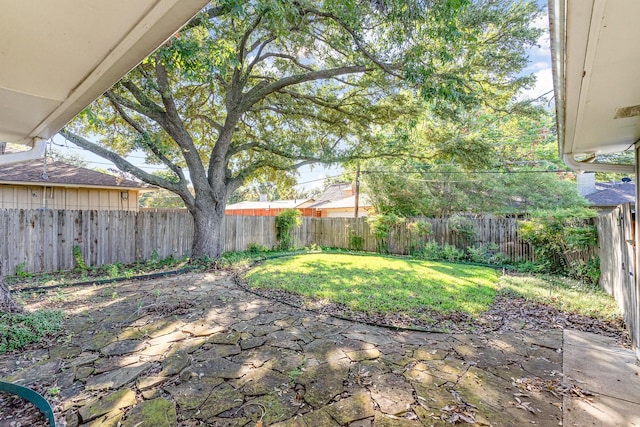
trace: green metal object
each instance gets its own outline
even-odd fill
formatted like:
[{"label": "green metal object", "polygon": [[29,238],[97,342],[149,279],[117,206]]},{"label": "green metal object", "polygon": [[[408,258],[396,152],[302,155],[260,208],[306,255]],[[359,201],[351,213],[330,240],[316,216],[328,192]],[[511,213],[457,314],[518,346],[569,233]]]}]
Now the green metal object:
[{"label": "green metal object", "polygon": [[52,408],[44,397],[30,388],[7,382],[0,381],[0,391],[10,393],[18,396],[32,403],[44,414],[49,421],[50,427],[56,427],[55,419]]}]

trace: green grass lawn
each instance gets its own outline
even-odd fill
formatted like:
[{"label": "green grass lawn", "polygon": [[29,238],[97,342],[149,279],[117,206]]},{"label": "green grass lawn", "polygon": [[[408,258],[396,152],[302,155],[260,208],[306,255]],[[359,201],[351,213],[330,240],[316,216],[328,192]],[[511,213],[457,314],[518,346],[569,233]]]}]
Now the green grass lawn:
[{"label": "green grass lawn", "polygon": [[505,275],[499,280],[500,293],[512,295],[554,307],[560,311],[578,314],[607,321],[619,318],[621,314],[616,301],[597,285],[590,285],[568,278],[556,276],[509,276]]},{"label": "green grass lawn", "polygon": [[380,256],[327,253],[317,253],[268,260],[248,272],[246,278],[249,285],[258,288],[279,289],[309,297],[346,305],[352,309],[372,313],[396,313],[409,312],[426,307],[442,313],[460,311],[472,315],[476,315],[488,309],[495,297],[499,275],[494,269],[477,266],[406,259]]},{"label": "green grass lawn", "polygon": [[519,276],[506,275],[501,276],[496,269],[474,265],[426,261],[377,255],[330,253],[313,253],[269,259],[249,271],[245,277],[250,287],[282,290],[314,299],[343,304],[354,310],[370,313],[402,313],[421,318],[425,309],[444,314],[455,312],[462,312],[474,317],[488,310],[493,303],[497,294],[523,298],[528,301],[544,304],[565,312],[578,314],[607,321],[620,318],[620,312],[615,301],[599,287],[560,277],[523,275]]}]

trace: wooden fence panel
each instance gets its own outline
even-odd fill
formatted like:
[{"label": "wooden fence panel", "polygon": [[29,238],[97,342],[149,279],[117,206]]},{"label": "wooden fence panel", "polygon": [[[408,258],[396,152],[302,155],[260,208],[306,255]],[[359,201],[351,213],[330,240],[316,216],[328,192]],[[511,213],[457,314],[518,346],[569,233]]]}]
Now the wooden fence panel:
[{"label": "wooden fence panel", "polygon": [[[137,212],[129,211],[10,210],[0,210],[0,236],[4,242],[0,250],[0,260],[5,274],[13,274],[18,265],[24,263],[26,271],[41,272],[75,268],[73,248],[78,246],[86,264],[95,266],[119,262],[126,263],[149,260],[155,253],[158,258],[189,256],[191,248],[194,228],[191,215],[185,210],[167,210],[154,209]],[[486,245],[493,242],[511,260],[533,260],[533,249],[519,238],[515,218],[471,218],[475,232],[474,239],[468,242],[451,232],[448,220],[439,218],[422,219],[432,224],[431,234],[425,239],[434,241],[441,245],[447,243],[462,249],[470,245]],[[303,217],[302,225],[294,234],[295,243],[300,246],[315,244],[329,247],[350,248],[350,232],[362,237],[364,251],[377,251],[377,242],[371,232],[371,225],[363,218],[323,218]],[[224,222],[224,251],[243,251],[252,243],[257,243],[273,249],[276,245],[275,217],[226,216]],[[393,230],[388,240],[390,253],[408,254],[417,239],[404,223]]]},{"label": "wooden fence panel", "polygon": [[[513,261],[534,259],[533,250],[529,244],[521,239],[518,232],[517,220],[512,218],[495,218],[489,217],[472,219],[474,233],[474,237],[468,241],[464,236],[457,235],[451,231],[448,220],[440,218],[416,218],[431,223],[431,234],[423,241],[434,241],[441,245],[447,244],[455,246],[460,249],[464,249],[469,246],[485,246],[491,244],[497,245],[499,251],[503,253],[508,259]],[[302,225],[296,233],[296,241],[301,246],[308,246],[314,243],[321,246],[344,248],[349,248],[350,242],[349,237],[351,232],[363,238],[363,250],[373,252],[379,249],[375,238],[371,232],[370,224],[363,218],[318,218],[304,217]],[[408,254],[412,246],[418,243],[418,238],[408,229],[406,224],[401,224],[392,230],[387,242],[389,252],[395,254]]]},{"label": "wooden fence panel", "polygon": [[598,216],[597,222],[601,271],[600,283],[607,293],[615,298],[623,314],[625,322],[631,334],[633,348],[638,348],[640,341],[640,314],[637,309],[639,296],[635,276],[637,272],[635,264],[635,253],[633,245],[634,231],[634,224],[630,204],[619,206],[609,214]]}]

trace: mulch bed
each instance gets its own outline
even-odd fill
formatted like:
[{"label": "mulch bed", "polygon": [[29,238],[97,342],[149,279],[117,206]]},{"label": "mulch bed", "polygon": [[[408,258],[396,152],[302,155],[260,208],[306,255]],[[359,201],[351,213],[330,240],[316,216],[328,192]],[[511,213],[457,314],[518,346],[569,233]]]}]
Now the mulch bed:
[{"label": "mulch bed", "polygon": [[41,411],[31,403],[17,396],[8,393],[0,392],[0,427],[16,427],[20,426],[49,427],[49,422]]}]

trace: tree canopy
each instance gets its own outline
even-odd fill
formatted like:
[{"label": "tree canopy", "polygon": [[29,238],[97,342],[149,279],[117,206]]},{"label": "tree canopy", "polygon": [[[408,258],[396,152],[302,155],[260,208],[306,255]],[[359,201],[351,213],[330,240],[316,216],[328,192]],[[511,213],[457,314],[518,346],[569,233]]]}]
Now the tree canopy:
[{"label": "tree canopy", "polygon": [[[74,123],[60,133],[72,142],[114,162],[118,167],[144,181],[178,194],[195,219],[193,257],[218,257],[222,250],[221,224],[227,197],[249,179],[284,177],[303,165],[319,162],[332,164],[371,158],[409,156],[466,156],[469,163],[478,162],[483,151],[480,140],[473,135],[453,134],[445,128],[425,127],[422,131],[433,135],[431,148],[415,149],[416,140],[408,137],[420,123],[416,116],[427,108],[431,116],[464,119],[474,108],[513,109],[514,94],[534,81],[520,74],[527,62],[526,49],[535,42],[540,32],[529,25],[541,11],[534,1],[513,3],[507,0],[391,0],[375,1],[331,0],[320,3],[306,0],[257,1],[218,0],[191,21],[185,28],[85,110]],[[123,157],[135,149],[145,153],[148,163],[164,165],[172,176],[155,175],[133,165]]]},{"label": "tree canopy", "polygon": [[[417,160],[412,158],[370,160],[362,163],[364,187],[377,210],[382,213],[392,213],[404,216],[445,216],[458,213],[493,214],[521,214],[532,210],[583,206],[587,201],[578,195],[572,175],[557,157],[557,146],[552,115],[543,108],[537,110],[533,115],[531,111],[506,114],[478,111],[461,126],[454,124],[452,128],[465,135],[474,135],[473,152],[467,152],[454,146],[454,154],[442,149],[430,158]],[[422,144],[428,147],[435,143],[431,138],[438,134],[431,131],[415,137],[427,140]],[[440,147],[447,143],[435,142]],[[447,129],[440,124],[437,129]],[[448,137],[449,142],[457,137]]]}]

